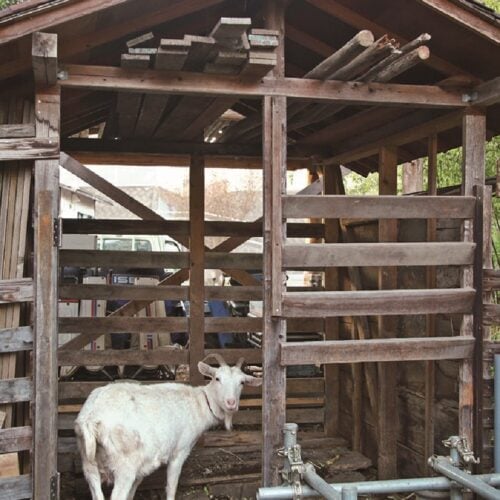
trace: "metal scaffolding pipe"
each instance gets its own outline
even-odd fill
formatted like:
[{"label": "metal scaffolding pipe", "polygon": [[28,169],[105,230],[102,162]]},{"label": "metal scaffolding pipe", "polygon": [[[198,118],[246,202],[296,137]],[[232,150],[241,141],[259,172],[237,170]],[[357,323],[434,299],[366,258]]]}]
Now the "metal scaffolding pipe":
[{"label": "metal scaffolding pipe", "polygon": [[494,469],[496,473],[500,473],[500,355],[495,353],[494,360],[494,465]]},{"label": "metal scaffolding pipe", "polygon": [[[305,482],[310,486],[318,493],[328,500],[341,500],[341,496],[339,492],[334,489],[324,480],[317,474],[313,465],[309,463],[304,466],[304,470],[303,477]],[[351,500],[350,498],[345,500]]]},{"label": "metal scaffolding pipe", "polygon": [[342,500],[357,500],[358,496],[358,492],[356,487],[351,486],[347,487],[347,486],[343,488],[342,489]]},{"label": "metal scaffolding pipe", "polygon": [[498,500],[500,497],[500,492],[491,486],[471,475],[463,471],[452,465],[448,459],[444,457],[431,457],[428,462],[434,470],[444,475],[453,481],[472,490],[483,498],[494,500]]},{"label": "metal scaffolding pipe", "polygon": [[[330,484],[330,487],[339,493],[346,487],[353,487],[357,489],[358,495],[377,494],[409,493],[427,490],[446,491],[450,490],[452,482],[445,477],[428,477],[426,478],[404,479],[373,481],[350,483],[344,483]],[[261,500],[278,500],[293,499],[294,492],[292,487],[288,486],[281,486],[277,487],[265,487],[258,490],[257,498]],[[500,474],[486,474],[482,475],[472,476],[476,479],[492,486],[500,486]],[[317,497],[317,492],[310,487],[304,486],[302,492],[302,498]],[[500,492],[496,491],[497,499]]]}]

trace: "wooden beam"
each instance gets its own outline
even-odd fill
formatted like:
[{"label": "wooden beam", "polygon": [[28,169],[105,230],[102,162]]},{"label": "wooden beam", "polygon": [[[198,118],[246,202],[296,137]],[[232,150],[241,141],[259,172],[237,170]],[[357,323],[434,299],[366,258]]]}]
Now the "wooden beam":
[{"label": "wooden beam", "polygon": [[0,496],[3,498],[32,498],[32,479],[31,474],[25,474],[20,476],[10,477],[4,477],[0,478]]},{"label": "wooden beam", "polygon": [[163,218],[155,212],[133,198],[123,191],[107,181],[103,178],[92,171],[70,156],[61,151],[60,160],[61,166],[67,170],[92,186],[134,214],[144,219],[155,220],[163,220]]},{"label": "wooden beam", "polygon": [[0,280],[0,304],[20,302],[33,302],[33,280],[30,278],[23,278],[25,279],[9,280]]},{"label": "wooden beam", "polygon": [[189,201],[190,235],[189,242],[190,254],[189,295],[190,308],[189,317],[189,350],[190,384],[201,385],[205,379],[198,369],[198,363],[204,359],[205,339],[204,335],[205,327],[204,307],[205,293],[204,289],[205,249],[204,241],[205,235],[204,231],[205,209],[205,186],[204,163],[203,157],[193,154],[189,174]]},{"label": "wooden beam", "polygon": [[288,342],[281,345],[281,364],[285,366],[302,365],[308,365],[320,363],[337,363],[342,364],[372,362],[402,362],[432,360],[469,359],[473,356],[474,344],[474,337],[434,337],[433,339],[421,338],[387,339],[326,341],[314,342]]},{"label": "wooden beam", "polygon": [[320,40],[308,33],[286,22],[286,38],[313,52],[318,54],[325,58],[329,57],[335,50],[335,48]]},{"label": "wooden beam", "polygon": [[[71,219],[63,218],[63,234],[141,234],[145,235],[158,234],[168,234],[174,237],[189,235],[189,220],[171,220],[155,221],[120,219]],[[205,236],[246,237],[262,237],[262,222],[216,221],[205,221]],[[294,238],[322,238],[324,234],[324,225],[320,223],[287,223],[287,234]]]},{"label": "wooden beam", "polygon": [[[471,108],[463,116],[462,132],[463,136],[462,177],[462,193],[467,196],[473,195],[475,186],[483,186],[485,179],[485,166],[486,117],[482,111]],[[474,386],[475,382],[474,371],[474,364],[472,360],[461,362],[459,373],[459,435],[466,438],[471,448],[475,450],[481,443],[474,443]],[[466,336],[473,335],[478,325],[474,323],[475,314],[468,314],[463,316],[459,335]],[[461,273],[461,285],[465,287],[474,286],[474,274],[473,265],[463,269]],[[463,222],[462,235],[463,241],[470,242],[474,240],[474,223],[467,220]],[[482,255],[482,240],[475,251]],[[480,316],[481,312],[475,311]]]},{"label": "wooden beam", "polygon": [[284,269],[293,268],[305,269],[331,267],[347,267],[358,266],[362,267],[377,266],[405,266],[468,265],[473,264],[475,244],[471,243],[452,242],[444,243],[432,243],[423,242],[419,243],[343,243],[321,244],[289,244],[284,247],[283,264]]},{"label": "wooden beam", "polygon": [[258,98],[266,95],[277,97],[290,97],[307,100],[362,105],[375,104],[427,107],[465,107],[461,93],[434,86],[420,85],[407,85],[384,83],[372,83],[326,81],[298,78],[281,78],[265,77],[256,82],[252,77],[245,78],[238,75],[222,75],[188,72],[166,72],[151,70],[128,70],[114,67],[98,66],[66,65],[64,69],[68,75],[67,79],[60,82],[63,87],[128,92],[142,92],[146,93],[217,96],[233,96],[243,98]]},{"label": "wooden beam", "polygon": [[496,104],[500,102],[500,77],[498,77],[481,84],[474,89],[471,94],[471,104],[475,106],[490,106]]},{"label": "wooden beam", "polygon": [[485,20],[478,15],[462,8],[459,3],[450,3],[445,0],[416,0],[421,4],[466,29],[486,39],[490,42],[500,45],[500,29],[497,24]]},{"label": "wooden beam", "polygon": [[284,215],[288,218],[320,217],[343,218],[406,219],[419,219],[438,218],[465,219],[473,217],[475,200],[472,196],[465,197],[461,196],[435,196],[417,197],[389,195],[373,196],[337,196],[333,195],[323,196],[289,195],[283,197],[283,207]]},{"label": "wooden beam", "polygon": [[28,426],[24,426],[22,427],[17,427],[5,429],[0,429],[0,453],[10,453],[27,450],[31,450],[32,446],[32,428]]},{"label": "wooden beam", "polygon": [[[287,133],[287,101],[285,97],[273,97],[266,95],[263,100],[262,116],[263,170],[264,181],[263,230],[264,252],[263,286],[264,290],[263,315],[262,365],[263,369],[263,388],[262,429],[263,437],[262,460],[262,486],[279,485],[279,472],[281,465],[277,451],[282,445],[282,430],[285,423],[286,399],[286,370],[279,366],[279,344],[286,341],[286,324],[281,316],[281,301],[285,280],[282,271],[281,260],[282,246],[286,237],[286,225],[282,215],[281,196],[286,193]],[[284,47],[286,2],[281,0],[271,0],[266,2],[264,14],[266,28],[276,30],[279,34],[279,44],[276,51],[277,63],[271,74],[275,78],[283,79],[285,72],[285,58]]]},{"label": "wooden beam", "polygon": [[58,138],[10,138],[8,139],[0,139],[0,161],[7,161],[47,159],[55,159],[59,158],[59,142]]},{"label": "wooden beam", "polygon": [[[393,479],[397,477],[397,447],[399,410],[398,405],[397,380],[398,369],[397,364],[391,363],[378,366],[379,392],[380,398],[378,408],[378,449],[377,466],[379,479]],[[397,168],[398,162],[397,149],[393,147],[381,147],[379,154],[379,195],[397,195]],[[379,221],[378,230],[378,239],[380,245],[386,242],[398,242],[398,219],[384,219]],[[378,287],[382,294],[386,288],[393,292],[398,288],[397,267],[381,267],[378,271]],[[380,315],[378,319],[378,335],[379,339],[398,337],[398,330],[397,317],[387,317]]]},{"label": "wooden beam", "polygon": [[[59,214],[59,160],[36,160],[35,165],[34,202],[35,211],[34,222],[34,281],[35,289],[34,318],[35,339],[34,354],[34,418],[33,433],[34,437],[33,462],[33,498],[50,498],[52,489],[58,486],[57,461],[57,316],[58,312],[57,281],[58,277],[57,260],[57,248],[54,241],[55,223]],[[38,83],[35,96],[35,125],[37,138],[48,138],[58,142],[60,130],[60,89],[58,85],[39,86],[53,82],[53,78],[47,76],[46,80],[41,79]],[[32,46],[36,47],[37,40],[35,36]],[[49,60],[45,66],[50,67],[52,63]],[[55,40],[57,35],[47,35]],[[58,54],[47,53],[52,58]]]},{"label": "wooden beam", "polygon": [[32,36],[32,60],[34,77],[36,85],[45,86],[55,85],[57,81],[57,34],[35,32]]}]

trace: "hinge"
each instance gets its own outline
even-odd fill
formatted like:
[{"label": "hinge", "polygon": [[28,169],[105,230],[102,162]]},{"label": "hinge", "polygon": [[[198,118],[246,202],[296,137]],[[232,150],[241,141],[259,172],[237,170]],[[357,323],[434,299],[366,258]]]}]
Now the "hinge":
[{"label": "hinge", "polygon": [[55,247],[60,248],[62,244],[62,222],[60,218],[55,218],[53,224],[53,244]]},{"label": "hinge", "polygon": [[60,475],[61,474],[57,473],[51,477],[50,480],[50,500],[59,500],[59,483]]}]

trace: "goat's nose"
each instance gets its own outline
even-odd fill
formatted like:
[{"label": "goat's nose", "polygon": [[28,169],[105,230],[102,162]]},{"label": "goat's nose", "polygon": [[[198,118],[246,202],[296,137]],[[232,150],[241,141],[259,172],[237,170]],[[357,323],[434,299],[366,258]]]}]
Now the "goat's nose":
[{"label": "goat's nose", "polygon": [[230,408],[234,408],[236,405],[236,400],[232,398],[231,399],[227,399],[226,402],[228,407]]}]

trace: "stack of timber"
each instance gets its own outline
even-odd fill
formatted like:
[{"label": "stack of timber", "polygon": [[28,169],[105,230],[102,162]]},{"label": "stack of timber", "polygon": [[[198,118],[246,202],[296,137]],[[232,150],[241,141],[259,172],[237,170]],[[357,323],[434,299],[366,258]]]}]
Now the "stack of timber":
[{"label": "stack of timber", "polygon": [[[277,31],[251,28],[250,18],[226,18],[222,17],[207,36],[186,35],[181,39],[162,39],[158,42],[152,33],[147,33],[127,42],[128,52],[121,55],[121,67],[129,69],[143,69],[152,68],[163,71],[186,71],[217,74],[237,74],[250,78],[260,78],[276,66],[276,49],[279,43]],[[203,138],[205,128],[210,125],[237,101],[233,98],[218,98],[131,94],[119,93],[116,106],[116,118],[117,130],[112,132],[108,130],[105,134],[123,137],[153,137],[187,141]],[[112,121],[108,126],[112,127]]]},{"label": "stack of timber", "polygon": [[[376,40],[370,31],[362,30],[355,36],[330,56],[304,75],[304,78],[326,80],[369,82],[388,82],[405,72],[420,62],[427,60],[431,54],[428,47],[424,45],[431,37],[427,33],[423,34],[401,47],[395,40],[385,35]],[[291,137],[298,140],[302,135],[293,134],[294,131],[320,123],[331,118],[347,107],[328,104],[314,104],[290,102],[287,109],[288,125],[287,130]],[[226,130],[221,138],[222,142],[235,142],[255,141],[259,140],[261,133],[261,112],[255,112]]]},{"label": "stack of timber", "polygon": [[[33,288],[32,279],[24,278],[25,272],[24,266],[27,244],[28,222],[30,211],[30,192],[32,176],[32,163],[26,162],[1,162],[0,177],[0,496],[10,498],[26,498],[31,496],[31,478],[27,475],[20,475],[27,464],[20,452],[31,449],[31,430],[27,409],[22,403],[30,401],[32,393],[32,381],[28,376],[31,370],[25,352],[32,349],[33,335],[31,327],[21,327],[27,316],[25,304],[33,301]],[[23,100],[12,99],[8,102],[0,102],[0,123],[9,124],[0,127],[0,139],[7,136],[16,138],[34,135],[34,121],[32,104]]]}]

